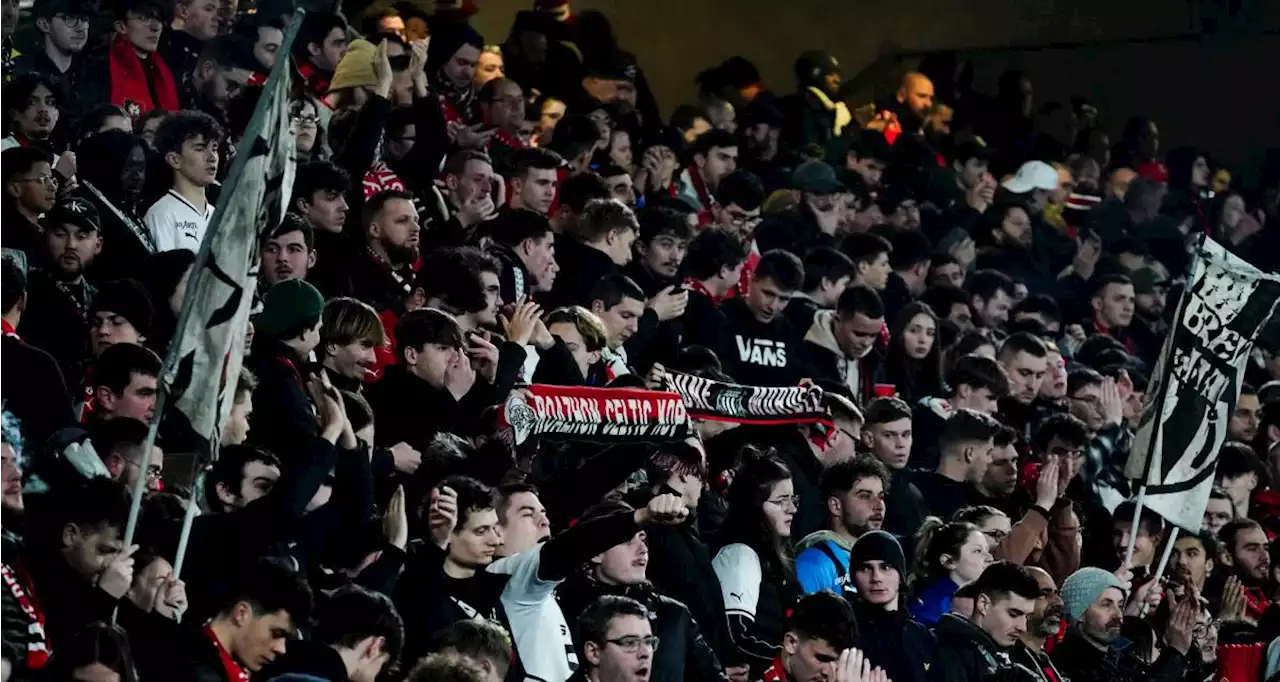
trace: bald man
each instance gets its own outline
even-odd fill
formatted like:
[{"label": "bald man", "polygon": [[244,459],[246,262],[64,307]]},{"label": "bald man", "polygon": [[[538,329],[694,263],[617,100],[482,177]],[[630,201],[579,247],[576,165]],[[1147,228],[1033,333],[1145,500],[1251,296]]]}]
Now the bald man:
[{"label": "bald man", "polygon": [[919,128],[927,118],[934,101],[934,86],[929,78],[919,72],[909,72],[903,76],[895,96],[897,101],[900,105],[903,113],[909,110],[918,122],[916,125],[908,126],[904,124],[904,128]]},{"label": "bald man", "polygon": [[1044,651],[1045,641],[1050,637],[1056,636],[1066,616],[1064,603],[1053,578],[1044,569],[1028,566],[1027,570],[1034,576],[1040,588],[1040,595],[1036,601],[1034,610],[1027,620],[1027,629],[1020,638],[1020,642],[1008,652],[1012,660],[1033,670],[1046,671],[1052,670],[1054,676],[1044,675],[1049,679],[1064,679]]}]

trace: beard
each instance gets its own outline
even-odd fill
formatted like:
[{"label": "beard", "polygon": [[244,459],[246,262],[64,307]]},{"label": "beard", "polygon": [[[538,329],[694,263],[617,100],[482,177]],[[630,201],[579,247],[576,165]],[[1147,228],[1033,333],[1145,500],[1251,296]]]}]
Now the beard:
[{"label": "beard", "polygon": [[417,261],[420,252],[416,241],[404,244],[395,244],[384,241],[383,246],[389,258],[393,265],[409,265]]}]

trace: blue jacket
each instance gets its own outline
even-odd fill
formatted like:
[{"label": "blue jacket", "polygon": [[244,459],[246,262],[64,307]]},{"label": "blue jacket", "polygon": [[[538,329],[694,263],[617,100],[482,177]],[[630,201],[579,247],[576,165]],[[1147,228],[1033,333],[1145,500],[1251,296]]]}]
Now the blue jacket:
[{"label": "blue jacket", "polygon": [[909,605],[909,611],[913,619],[929,626],[936,625],[942,616],[950,612],[953,596],[960,587],[947,576],[925,585],[918,595],[912,598]]},{"label": "blue jacket", "polygon": [[846,546],[829,531],[820,531],[804,538],[798,546],[802,549],[797,556],[795,563],[796,576],[805,594],[811,594],[825,590],[840,595],[847,591],[853,593],[852,579],[849,573],[850,547]]}]

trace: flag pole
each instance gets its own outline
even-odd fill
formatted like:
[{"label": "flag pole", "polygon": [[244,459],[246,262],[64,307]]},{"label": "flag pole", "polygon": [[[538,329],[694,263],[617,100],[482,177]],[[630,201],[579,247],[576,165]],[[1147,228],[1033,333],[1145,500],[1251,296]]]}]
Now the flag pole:
[{"label": "flag pole", "polygon": [[1135,552],[1135,547],[1140,528],[1140,524],[1141,512],[1144,505],[1147,489],[1145,482],[1139,489],[1135,504],[1128,546],[1126,552],[1124,563],[1130,566]]},{"label": "flag pole", "polygon": [[[277,79],[289,77],[287,71],[290,67],[289,50],[299,30],[305,11],[297,8],[289,25],[280,50],[281,58],[276,60],[267,83],[275,83]],[[140,475],[134,486],[129,513],[126,523],[123,541],[126,548],[132,545],[136,533],[146,481],[146,475]],[[142,445],[142,453],[148,453],[154,447],[160,423],[169,394],[166,382],[161,380],[158,387],[155,407],[148,426],[148,433]],[[204,237],[191,271],[198,272],[204,268],[210,259],[213,237],[221,227],[222,222],[215,211],[215,217]],[[177,366],[179,344],[171,340],[162,371],[162,377],[169,375]],[[188,517],[184,522],[183,534],[180,539],[180,547],[185,550],[197,500],[193,494],[188,507]],[[228,178],[239,178],[250,155],[247,151],[234,158]],[[192,299],[186,298],[180,312],[176,329],[181,330],[185,328],[193,310]],[[260,99],[247,129],[252,130],[261,127],[266,103]],[[174,561],[181,562],[180,553]],[[217,443],[216,433],[213,443]]]},{"label": "flag pole", "polygon": [[[1175,543],[1181,530],[1179,526],[1171,524],[1171,530],[1168,538],[1154,578],[1155,584],[1155,589],[1159,589],[1160,582],[1164,574]],[[1143,604],[1141,610],[1140,617],[1146,617],[1148,609],[1147,604]]]},{"label": "flag pole", "polygon": [[197,473],[192,486],[191,497],[188,502],[174,561],[172,578],[176,580],[180,578],[190,534],[198,505],[198,500],[202,492],[208,468],[202,465]]}]

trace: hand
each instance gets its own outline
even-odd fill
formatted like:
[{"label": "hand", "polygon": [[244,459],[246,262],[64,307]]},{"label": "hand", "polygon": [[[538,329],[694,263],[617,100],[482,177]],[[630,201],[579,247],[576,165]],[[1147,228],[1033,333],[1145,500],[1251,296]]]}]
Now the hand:
[{"label": "hand", "polygon": [[861,651],[855,648],[851,648],[842,651],[835,665],[835,682],[886,682],[885,672],[877,668],[873,670],[870,662]]},{"label": "hand", "polygon": [[1060,464],[1058,479],[1057,499],[1061,499],[1065,496],[1072,477],[1070,457],[1060,457],[1059,466]]},{"label": "hand", "polygon": [[483,336],[479,334],[471,334],[468,339],[468,347],[466,352],[476,373],[484,378],[490,384],[494,383],[499,360],[499,349],[487,339],[488,333],[483,331]]},{"label": "hand", "polygon": [[458,352],[445,371],[445,387],[456,400],[460,400],[470,391],[476,380],[476,374],[466,353]]},{"label": "hand", "polygon": [[403,486],[398,486],[390,499],[386,511],[383,516],[383,526],[384,536],[389,544],[403,550],[407,547],[409,531],[404,491]]},{"label": "hand", "polygon": [[379,43],[373,58],[373,69],[375,81],[374,93],[384,98],[389,96],[394,75],[387,54],[389,44],[384,40]]},{"label": "hand", "polygon": [[1113,573],[1122,585],[1122,589],[1128,592],[1132,586],[1133,575],[1131,563],[1126,559],[1117,570]]},{"label": "hand", "polygon": [[1174,606],[1164,636],[1165,642],[1172,648],[1184,655],[1190,650],[1193,638],[1193,633],[1199,608],[1198,597],[1193,590],[1187,597]]},{"label": "hand", "polygon": [[663,289],[646,302],[646,307],[653,310],[660,321],[667,321],[681,317],[684,313],[688,303],[688,292],[684,290],[675,291],[676,285],[669,285]]},{"label": "hand", "polygon": [[1115,380],[1108,378],[1103,382],[1100,398],[1100,407],[1106,424],[1120,425],[1123,421],[1124,413],[1124,403],[1121,399]]},{"label": "hand", "polygon": [[1092,277],[1102,252],[1102,243],[1098,238],[1091,236],[1083,238],[1077,238],[1077,252],[1073,260],[1073,271],[1086,281]]},{"label": "hand", "polygon": [[408,475],[414,474],[421,464],[422,458],[422,454],[417,450],[405,442],[400,442],[390,448],[391,453],[393,457],[393,466],[395,470]]},{"label": "hand", "polygon": [[133,584],[134,562],[133,555],[139,549],[139,545],[132,545],[119,553],[98,576],[97,585],[115,599],[121,599]]},{"label": "hand", "polygon": [[961,242],[951,248],[950,253],[959,263],[963,269],[967,270],[972,263],[976,260],[976,245],[974,240],[966,237],[960,241]]},{"label": "hand", "polygon": [[1049,455],[1041,468],[1039,477],[1036,482],[1036,505],[1046,511],[1051,510],[1058,499],[1061,478],[1060,457],[1056,455]]},{"label": "hand", "polygon": [[335,445],[346,429],[346,414],[341,402],[341,397],[329,382],[326,374],[322,373],[319,377],[312,377],[306,385],[317,410],[317,416],[323,437]]},{"label": "hand", "polygon": [[663,494],[652,497],[646,507],[635,511],[635,521],[639,526],[658,525],[677,525],[685,520],[688,516],[688,510],[681,496],[673,494]]},{"label": "hand", "polygon": [[76,153],[69,151],[65,151],[59,156],[54,166],[54,171],[64,178],[70,179],[76,177],[78,170]]},{"label": "hand", "polygon": [[430,37],[410,42],[411,56],[409,71],[415,87],[419,91],[420,96],[424,96],[427,83],[425,68],[428,53]]},{"label": "hand", "polygon": [[457,216],[460,224],[465,228],[470,228],[494,218],[497,214],[496,206],[492,197],[487,193],[478,197],[466,200],[462,204],[458,211]]},{"label": "hand", "polygon": [[1135,587],[1126,604],[1125,615],[1142,616],[1158,608],[1163,599],[1163,589],[1160,583],[1152,577]]},{"label": "hand", "polygon": [[654,363],[645,377],[645,385],[650,390],[661,390],[661,387],[664,383],[666,372],[664,366],[658,363]]},{"label": "hand", "polygon": [[1246,602],[1243,585],[1237,577],[1232,576],[1227,579],[1224,587],[1219,614],[1219,619],[1224,622],[1245,620]]},{"label": "hand", "polygon": [[1070,324],[1065,326],[1064,331],[1064,344],[1068,354],[1073,356],[1080,347],[1087,339],[1087,335],[1082,325],[1078,324]]},{"label": "hand", "polygon": [[179,579],[168,579],[161,589],[154,611],[160,615],[175,621],[180,621],[183,614],[187,608],[187,596],[185,592],[185,583]]},{"label": "hand", "polygon": [[457,127],[455,140],[457,145],[462,148],[479,149],[485,148],[494,134],[496,133],[496,129],[492,129],[487,131],[480,131],[484,124],[476,124],[471,126],[461,125]]},{"label": "hand", "polygon": [[532,341],[536,348],[542,350],[546,350],[554,346],[555,342],[555,338],[549,331],[544,321],[540,317],[536,321]]},{"label": "hand", "polygon": [[443,486],[432,491],[428,519],[428,524],[433,542],[442,549],[446,549],[457,521],[457,494],[451,487]]},{"label": "hand", "polygon": [[523,345],[528,345],[534,333],[541,311],[540,306],[531,300],[525,299],[517,305],[509,320],[504,316],[499,317],[506,335],[511,342]]}]

